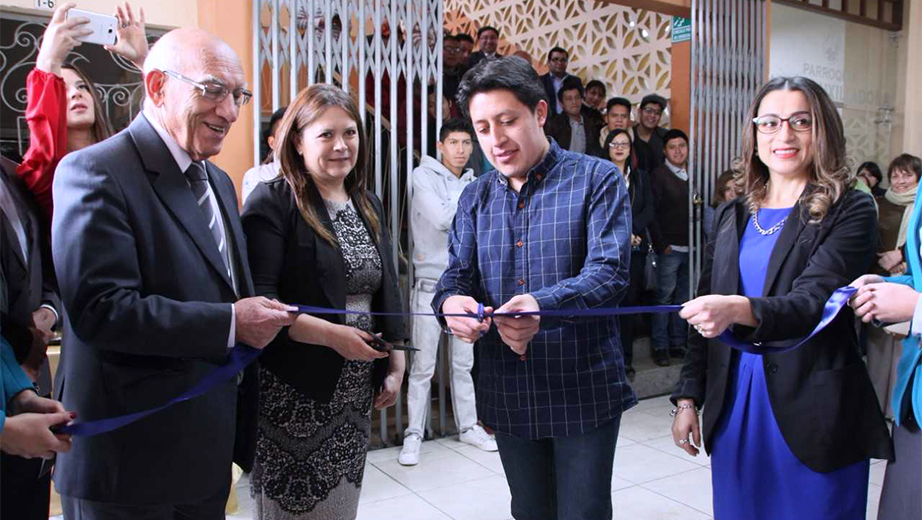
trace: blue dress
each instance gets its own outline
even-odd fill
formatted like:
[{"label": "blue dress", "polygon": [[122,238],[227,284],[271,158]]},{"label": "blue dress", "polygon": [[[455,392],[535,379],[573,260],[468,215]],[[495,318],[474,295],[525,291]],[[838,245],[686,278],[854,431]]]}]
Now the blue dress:
[{"label": "blue dress", "polygon": [[[774,417],[765,378],[762,355],[733,352],[728,395],[715,432],[711,456],[714,514],[716,520],[865,520],[870,460],[862,461],[829,473],[820,473],[813,471],[796,458],[785,441]],[[780,231],[765,236],[757,232],[750,218],[740,243],[739,266],[742,294],[748,297],[761,297],[769,259]],[[763,229],[768,229],[787,216],[791,208],[759,209],[759,222]]]}]

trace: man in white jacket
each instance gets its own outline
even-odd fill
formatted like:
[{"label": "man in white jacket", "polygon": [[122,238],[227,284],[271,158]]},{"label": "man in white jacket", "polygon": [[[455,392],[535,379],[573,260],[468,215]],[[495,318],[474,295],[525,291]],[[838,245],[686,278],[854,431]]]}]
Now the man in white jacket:
[{"label": "man in white jacket", "polygon": [[[411,230],[414,243],[413,261],[416,281],[411,297],[414,312],[431,312],[431,303],[437,282],[448,263],[448,233],[456,211],[459,198],[465,187],[474,180],[473,170],[464,168],[473,151],[473,130],[464,119],[451,119],[442,125],[436,147],[442,155],[442,160],[424,156],[412,176]],[[412,344],[419,349],[411,358],[408,395],[408,426],[405,431],[404,444],[398,459],[401,465],[414,465],[418,463],[420,447],[430,408],[430,392],[442,331],[439,322],[433,316],[414,316]],[[459,440],[487,451],[497,451],[496,441],[477,422],[474,388],[470,372],[473,365],[473,345],[449,337],[451,395],[455,421],[460,433]]]}]

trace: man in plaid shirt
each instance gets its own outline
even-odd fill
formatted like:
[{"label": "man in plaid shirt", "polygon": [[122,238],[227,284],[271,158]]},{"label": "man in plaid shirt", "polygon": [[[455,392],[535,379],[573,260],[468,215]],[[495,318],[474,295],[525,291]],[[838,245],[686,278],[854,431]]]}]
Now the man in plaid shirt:
[{"label": "man in plaid shirt", "polygon": [[[449,237],[449,265],[439,281],[432,309],[447,313],[476,313],[481,302],[486,313],[549,310],[578,310],[618,305],[628,283],[631,219],[629,201],[622,175],[612,163],[562,149],[541,131],[549,111],[545,92],[535,71],[518,57],[488,61],[466,73],[457,95],[460,106],[468,112],[483,150],[497,170],[486,173],[463,190]],[[611,480],[615,446],[622,412],[637,403],[635,394],[626,381],[616,317],[497,317],[480,322],[475,318],[447,318],[446,324],[459,339],[478,343],[478,414],[486,425],[493,428],[512,496],[512,514],[517,519],[611,519]]]}]

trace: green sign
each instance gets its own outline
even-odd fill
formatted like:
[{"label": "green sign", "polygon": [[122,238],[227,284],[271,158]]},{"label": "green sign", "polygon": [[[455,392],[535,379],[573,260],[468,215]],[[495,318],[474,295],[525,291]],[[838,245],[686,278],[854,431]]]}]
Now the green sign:
[{"label": "green sign", "polygon": [[673,18],[671,32],[672,43],[677,43],[691,40],[691,19],[674,16]]}]

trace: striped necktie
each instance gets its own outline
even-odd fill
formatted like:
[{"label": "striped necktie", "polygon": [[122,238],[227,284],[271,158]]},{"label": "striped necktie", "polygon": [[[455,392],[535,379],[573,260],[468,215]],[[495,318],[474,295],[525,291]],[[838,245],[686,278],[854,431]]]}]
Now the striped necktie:
[{"label": "striped necktie", "polygon": [[214,208],[211,200],[212,194],[209,188],[207,175],[203,167],[198,163],[193,161],[185,173],[189,182],[198,206],[202,213],[209,229],[214,239],[228,274],[230,276],[229,260],[227,254],[227,246],[225,237],[217,221],[218,215],[214,212]]}]

